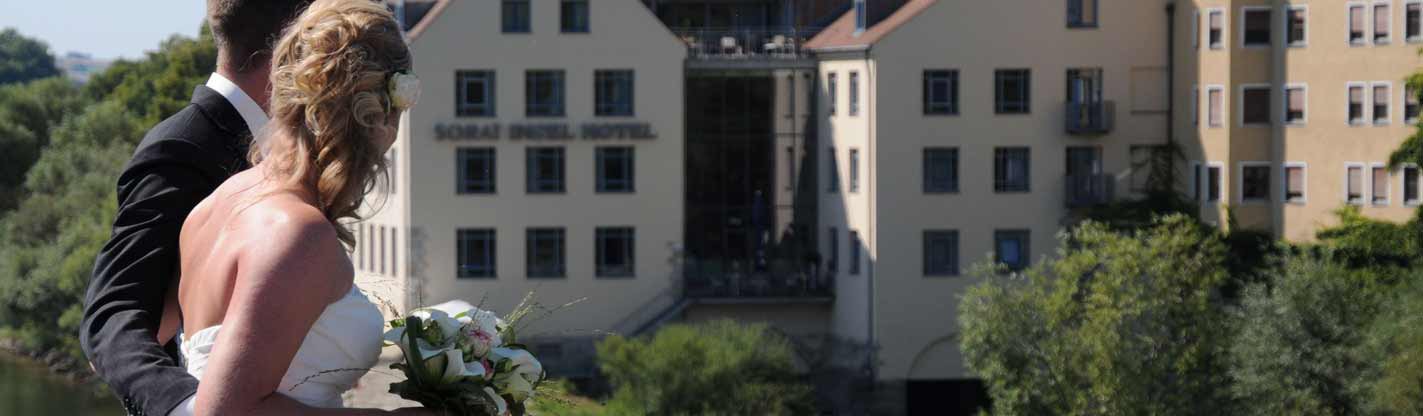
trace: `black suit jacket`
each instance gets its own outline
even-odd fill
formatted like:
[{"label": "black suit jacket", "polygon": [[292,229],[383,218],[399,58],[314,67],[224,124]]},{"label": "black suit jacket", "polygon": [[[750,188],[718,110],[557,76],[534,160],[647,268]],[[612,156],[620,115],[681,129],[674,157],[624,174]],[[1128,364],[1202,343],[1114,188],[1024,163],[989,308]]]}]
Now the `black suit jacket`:
[{"label": "black suit jacket", "polygon": [[198,86],[189,105],[149,130],[117,181],[118,209],[111,238],[97,257],[86,295],[80,337],[82,349],[97,371],[121,399],[129,414],[164,416],[186,398],[195,394],[198,382],[180,366],[170,344],[167,351],[155,339],[167,292],[179,270],[178,239],[182,224],[193,207],[231,175],[248,167],[245,158],[251,135],[239,112],[222,96],[205,86]]}]

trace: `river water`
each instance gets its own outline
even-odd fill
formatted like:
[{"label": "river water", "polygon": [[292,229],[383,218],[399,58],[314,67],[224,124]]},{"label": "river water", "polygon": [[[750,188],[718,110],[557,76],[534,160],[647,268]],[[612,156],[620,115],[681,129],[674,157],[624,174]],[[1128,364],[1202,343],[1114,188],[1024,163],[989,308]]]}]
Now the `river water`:
[{"label": "river water", "polygon": [[97,395],[91,388],[74,384],[53,375],[41,364],[0,351],[0,416],[26,416],[33,415],[120,416],[124,414],[119,402],[110,395]]}]

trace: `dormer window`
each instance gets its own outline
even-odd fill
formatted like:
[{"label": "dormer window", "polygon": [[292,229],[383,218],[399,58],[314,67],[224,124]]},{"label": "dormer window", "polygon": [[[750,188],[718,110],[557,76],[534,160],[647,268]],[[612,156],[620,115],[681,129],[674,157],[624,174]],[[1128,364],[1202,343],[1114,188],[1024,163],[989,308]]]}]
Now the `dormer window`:
[{"label": "dormer window", "polygon": [[866,5],[866,0],[857,0],[854,2],[856,25],[856,32],[864,31],[867,27],[868,19]]}]

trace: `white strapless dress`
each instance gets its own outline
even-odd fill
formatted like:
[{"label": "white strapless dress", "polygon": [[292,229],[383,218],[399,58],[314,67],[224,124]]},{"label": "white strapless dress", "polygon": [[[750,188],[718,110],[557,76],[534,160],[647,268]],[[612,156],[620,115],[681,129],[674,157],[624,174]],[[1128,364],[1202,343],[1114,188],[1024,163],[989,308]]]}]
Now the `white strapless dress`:
[{"label": "white strapless dress", "polygon": [[[353,285],[351,291],[327,307],[312,326],[282,379],[277,392],[313,407],[338,408],[343,406],[341,395],[352,387],[378,360],[381,351],[384,320],[378,309]],[[187,372],[201,381],[222,326],[218,325],[200,330],[190,336],[180,335],[180,347],[186,361]]]}]

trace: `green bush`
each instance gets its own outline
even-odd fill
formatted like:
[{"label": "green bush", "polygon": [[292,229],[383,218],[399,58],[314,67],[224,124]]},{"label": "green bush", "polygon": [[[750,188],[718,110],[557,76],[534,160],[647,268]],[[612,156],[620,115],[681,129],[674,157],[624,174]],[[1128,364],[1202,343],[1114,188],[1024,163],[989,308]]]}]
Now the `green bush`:
[{"label": "green bush", "polygon": [[1423,269],[1413,269],[1384,300],[1382,310],[1367,332],[1366,354],[1380,364],[1380,369],[1370,378],[1362,380],[1368,390],[1369,411],[1380,414],[1405,415],[1423,415]]},{"label": "green bush", "polygon": [[1384,286],[1367,271],[1349,268],[1327,256],[1294,256],[1264,284],[1253,285],[1245,290],[1239,314],[1240,330],[1231,348],[1233,390],[1248,415],[1336,415],[1361,414],[1366,402],[1365,380],[1372,379],[1378,361],[1361,350],[1368,327],[1378,314],[1385,293]]},{"label": "green bush", "polygon": [[1087,222],[1066,235],[1057,257],[1026,270],[1022,275],[1002,276],[1003,269],[980,265],[975,273],[986,280],[970,288],[960,301],[959,317],[961,348],[968,368],[986,381],[996,415],[1078,414],[1134,415],[1139,414],[1229,414],[1232,409],[1225,369],[1225,356],[1231,329],[1218,290],[1228,280],[1225,268],[1226,247],[1218,233],[1203,227],[1182,214],[1156,220],[1155,225],[1129,234],[1114,232],[1101,223]]},{"label": "green bush", "polygon": [[792,347],[786,339],[772,332],[764,324],[745,325],[723,320],[700,325],[669,325],[650,338],[629,339],[613,335],[597,344],[597,353],[601,369],[616,390],[606,409],[608,414],[705,415],[778,415],[807,414],[813,412],[811,389],[794,368]]}]

